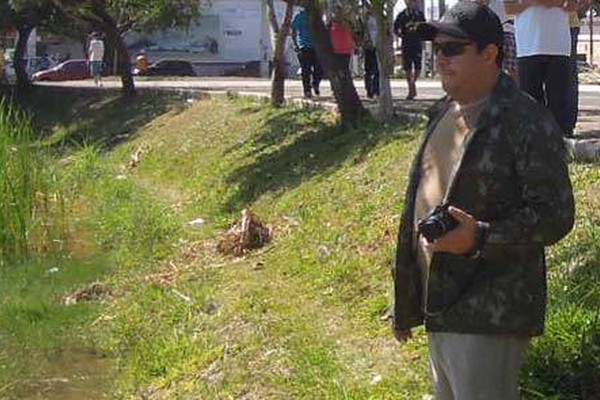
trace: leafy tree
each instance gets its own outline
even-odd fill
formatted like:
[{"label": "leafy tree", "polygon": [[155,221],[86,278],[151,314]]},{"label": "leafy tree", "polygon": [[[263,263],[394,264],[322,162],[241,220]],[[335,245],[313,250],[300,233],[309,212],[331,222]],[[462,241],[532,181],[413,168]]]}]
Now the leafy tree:
[{"label": "leafy tree", "polygon": [[39,28],[62,37],[77,38],[83,41],[85,37],[85,32],[90,28],[83,23],[66,14],[50,0],[0,0],[0,27],[14,27],[18,33],[18,39],[15,47],[14,64],[18,88],[23,89],[29,87],[30,83],[26,68],[25,55],[30,35],[34,28]]},{"label": "leafy tree", "polygon": [[130,54],[124,39],[127,34],[133,32],[149,32],[174,28],[186,28],[199,17],[205,3],[204,0],[85,0],[49,0],[67,13],[87,22],[95,29],[104,33],[110,48],[113,44],[117,54],[117,69],[123,84],[123,90],[126,95],[135,95],[135,87],[131,71]]},{"label": "leafy tree", "polygon": [[22,89],[27,88],[30,84],[28,75],[26,69],[25,55],[27,47],[27,43],[30,35],[33,30],[45,16],[51,15],[54,11],[50,3],[44,0],[4,0],[0,2],[0,10],[2,14],[0,20],[4,26],[12,26],[18,31],[18,37],[15,50],[14,61],[14,65],[17,82],[17,86]]},{"label": "leafy tree", "polygon": [[50,34],[60,38],[65,38],[70,40],[79,42],[81,44],[84,55],[87,51],[87,45],[88,35],[92,28],[90,24],[80,19],[75,18],[75,16],[62,12],[55,7],[55,11],[50,15],[44,17],[40,22],[38,29],[43,34]]}]

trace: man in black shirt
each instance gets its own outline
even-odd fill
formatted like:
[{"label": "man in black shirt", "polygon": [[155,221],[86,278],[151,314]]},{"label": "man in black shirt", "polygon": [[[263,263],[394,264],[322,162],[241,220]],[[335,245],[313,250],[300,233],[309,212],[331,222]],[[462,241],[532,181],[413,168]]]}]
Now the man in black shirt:
[{"label": "man in black shirt", "polygon": [[420,74],[422,59],[422,42],[416,30],[418,25],[426,21],[424,15],[418,8],[417,0],[406,0],[406,9],[398,14],[394,23],[394,33],[402,39],[402,46],[401,46],[403,61],[403,67],[406,73],[409,91],[407,99],[412,101],[416,96],[416,81]]}]

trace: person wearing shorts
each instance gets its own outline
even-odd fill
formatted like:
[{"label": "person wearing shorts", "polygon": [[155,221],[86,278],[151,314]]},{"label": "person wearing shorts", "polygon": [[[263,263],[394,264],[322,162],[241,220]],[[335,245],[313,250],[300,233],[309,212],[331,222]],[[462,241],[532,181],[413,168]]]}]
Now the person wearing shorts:
[{"label": "person wearing shorts", "polygon": [[105,49],[104,44],[99,34],[93,33],[90,41],[88,51],[90,74],[94,79],[96,86],[103,87],[102,80],[102,69]]},{"label": "person wearing shorts", "polygon": [[408,88],[408,93],[407,100],[412,100],[417,96],[416,83],[421,71],[422,59],[422,43],[417,31],[419,24],[424,23],[425,19],[424,14],[418,8],[418,4],[417,0],[406,0],[406,9],[399,13],[394,22],[394,33],[402,39],[402,46],[401,46],[403,61],[403,68],[406,73]]}]

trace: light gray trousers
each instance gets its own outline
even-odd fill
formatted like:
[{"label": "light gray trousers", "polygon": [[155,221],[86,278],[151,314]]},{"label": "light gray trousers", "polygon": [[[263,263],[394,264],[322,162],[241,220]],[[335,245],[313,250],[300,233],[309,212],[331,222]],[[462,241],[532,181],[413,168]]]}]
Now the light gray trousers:
[{"label": "light gray trousers", "polygon": [[519,400],[518,375],[530,341],[530,337],[501,336],[446,333],[429,333],[430,360],[430,367],[436,394],[436,400]]}]

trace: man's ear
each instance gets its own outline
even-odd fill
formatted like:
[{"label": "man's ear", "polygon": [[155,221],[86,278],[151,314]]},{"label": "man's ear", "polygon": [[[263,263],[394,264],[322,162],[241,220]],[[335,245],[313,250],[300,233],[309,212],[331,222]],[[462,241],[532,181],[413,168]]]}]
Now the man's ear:
[{"label": "man's ear", "polygon": [[482,52],[486,63],[496,64],[496,61],[499,54],[499,49],[498,45],[494,44],[489,44],[484,48]]}]

